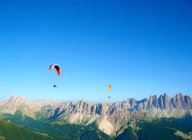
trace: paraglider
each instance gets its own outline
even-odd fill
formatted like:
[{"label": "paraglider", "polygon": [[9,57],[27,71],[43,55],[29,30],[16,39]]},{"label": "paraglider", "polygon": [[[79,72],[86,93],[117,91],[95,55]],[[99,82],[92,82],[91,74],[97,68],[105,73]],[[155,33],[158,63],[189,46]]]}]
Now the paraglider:
[{"label": "paraglider", "polygon": [[[62,75],[61,74],[61,69],[59,65],[57,64],[53,64],[49,66],[49,70],[52,70],[54,68],[56,71],[58,76]],[[56,88],[58,86],[54,84],[53,87]]]},{"label": "paraglider", "polygon": [[[110,94],[110,90],[112,89],[112,86],[109,84],[108,83],[107,88]],[[109,96],[108,98],[110,99],[112,97]]]}]

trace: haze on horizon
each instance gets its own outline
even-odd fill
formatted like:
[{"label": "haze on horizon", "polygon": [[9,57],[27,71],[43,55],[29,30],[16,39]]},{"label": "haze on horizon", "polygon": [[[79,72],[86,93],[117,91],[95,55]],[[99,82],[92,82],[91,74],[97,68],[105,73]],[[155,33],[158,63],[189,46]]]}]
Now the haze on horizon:
[{"label": "haze on horizon", "polygon": [[[159,95],[165,93],[172,96],[179,92],[192,96],[192,13],[192,3],[190,0],[180,1],[167,1],[163,0],[151,1],[135,1],[129,0],[113,1],[103,1],[99,0],[95,1],[64,1],[60,0],[52,1],[49,0],[40,2],[36,0],[23,1],[25,0],[12,1],[0,0],[0,62],[1,66],[0,75],[0,98],[7,98],[13,94],[25,96],[30,99],[53,99],[76,100],[80,99],[102,101],[108,101],[107,83],[113,85],[110,95],[112,100],[123,100],[132,97],[137,99],[141,99],[155,94]],[[61,65],[62,69],[62,74],[60,78],[48,70],[49,65],[55,63]],[[58,88],[52,88],[53,83],[58,84]]]}]

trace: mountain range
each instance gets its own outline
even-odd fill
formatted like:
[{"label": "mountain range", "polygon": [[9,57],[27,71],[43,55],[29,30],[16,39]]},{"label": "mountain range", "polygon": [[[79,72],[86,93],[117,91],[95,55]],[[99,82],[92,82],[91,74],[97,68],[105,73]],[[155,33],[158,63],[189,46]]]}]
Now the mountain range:
[{"label": "mountain range", "polygon": [[33,101],[21,96],[12,96],[9,100],[5,101],[1,101],[0,108],[0,114],[5,115],[5,114],[14,115],[19,113],[20,116],[27,117],[31,118],[35,120],[48,120],[57,124],[71,124],[82,125],[87,126],[93,123],[97,124],[99,130],[108,135],[112,135],[117,136],[119,132],[128,122],[132,121],[143,120],[147,120],[161,118],[181,118],[187,115],[192,115],[192,97],[178,93],[174,97],[170,97],[166,94],[160,95],[159,97],[155,95],[141,100],[137,100],[133,98],[130,98],[124,101],[111,103],[95,103],[93,104],[82,100],[75,102],[67,102],[61,103],[45,100]]}]

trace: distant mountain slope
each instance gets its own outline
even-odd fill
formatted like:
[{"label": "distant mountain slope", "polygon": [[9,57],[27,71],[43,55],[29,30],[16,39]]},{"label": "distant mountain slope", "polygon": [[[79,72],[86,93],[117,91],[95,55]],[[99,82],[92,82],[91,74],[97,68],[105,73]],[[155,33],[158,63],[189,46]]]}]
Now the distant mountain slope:
[{"label": "distant mountain slope", "polygon": [[26,115],[34,118],[35,116],[35,112],[39,111],[38,110],[32,102],[33,101],[28,100],[24,97],[20,96],[13,96],[6,102],[8,103],[3,104],[0,108],[0,113],[5,114],[13,114],[17,111],[19,111],[17,110],[24,112],[22,113]]},{"label": "distant mountain slope", "polygon": [[115,138],[115,140],[158,140],[192,140],[192,126],[185,123],[187,119],[188,122],[192,122],[192,118],[191,116],[189,120],[188,116],[187,118],[177,119],[173,118],[165,119],[156,119],[152,121],[139,121],[131,123],[128,126],[122,133]]},{"label": "distant mountain slope", "polygon": [[23,128],[19,126],[17,126],[9,122],[4,121],[0,120],[0,140],[56,140],[50,137],[45,134],[36,133]]},{"label": "distant mountain slope", "polygon": [[98,129],[96,124],[94,124],[94,123],[88,126],[73,124],[69,124],[61,125],[63,124],[54,123],[47,121],[35,120],[31,118],[26,117],[24,120],[23,118],[19,119],[18,116],[16,119],[15,116],[6,116],[6,120],[8,120],[18,125],[23,126],[28,129],[30,130],[34,130],[36,132],[45,133],[54,138],[57,140],[80,140],[78,139],[85,140],[89,140],[91,137],[91,140],[97,140],[99,139],[110,140],[110,137]]},{"label": "distant mountain slope", "polygon": [[[23,120],[16,119],[13,117],[9,116],[9,120],[13,122],[23,126],[29,130],[22,131],[21,132],[25,133],[27,132],[28,133],[30,129],[31,130],[38,132],[42,134],[45,133],[56,140],[110,140],[163,140],[191,140],[192,138],[192,118],[191,116],[187,116],[184,118],[178,119],[174,118],[170,118],[166,119],[165,118],[159,119],[154,119],[149,121],[139,120],[135,121],[133,120],[128,123],[124,125],[124,128],[122,128],[117,132],[117,136],[109,136],[105,134],[98,129],[96,124],[92,124],[88,126],[71,124],[60,124],[48,122],[44,122],[39,120],[34,120],[30,118],[26,118]],[[1,122],[0,125],[1,127]],[[20,126],[19,129],[20,130]]]},{"label": "distant mountain slope", "polygon": [[[138,134],[139,140],[163,140],[191,140],[192,138],[192,136],[189,136],[192,131],[192,126],[188,126],[182,123],[177,121],[174,119],[162,119],[160,120],[159,120],[151,122],[139,122],[138,126],[141,128]],[[181,135],[177,135],[178,131],[179,132],[186,135],[189,138],[184,137]]]},{"label": "distant mountain slope", "polygon": [[99,130],[110,136],[116,136],[118,131],[124,127],[127,123],[133,120],[150,120],[156,118],[169,118],[173,117],[178,118],[184,117],[186,115],[192,115],[192,99],[190,96],[179,93],[173,97],[170,97],[166,94],[160,95],[159,97],[155,95],[141,100],[137,100],[133,98],[130,98],[126,100],[121,102],[109,103],[100,103],[94,104],[87,102],[83,100],[76,102],[66,102],[58,104],[58,103],[49,102],[45,101],[45,104],[43,101],[37,102],[31,101],[23,97],[17,96],[13,96],[5,103],[0,106],[0,114],[4,115],[7,114],[13,115],[16,118],[21,118],[25,119],[27,117],[33,118],[35,120],[43,121],[47,121],[51,123],[55,123],[64,125],[69,124],[88,126],[94,123],[96,123]]}]

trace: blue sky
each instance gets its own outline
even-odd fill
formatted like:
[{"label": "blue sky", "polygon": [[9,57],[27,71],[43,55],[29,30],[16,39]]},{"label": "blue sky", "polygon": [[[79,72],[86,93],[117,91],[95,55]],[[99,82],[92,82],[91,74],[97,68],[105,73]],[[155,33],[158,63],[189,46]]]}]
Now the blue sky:
[{"label": "blue sky", "polygon": [[[48,0],[44,1],[31,0],[27,1],[21,0],[14,1],[8,0],[0,0],[0,62],[1,66],[0,73],[0,98],[7,98],[13,94],[22,95],[32,99],[44,98],[48,99],[77,100],[81,99],[99,101],[106,101],[109,94],[111,95],[111,100],[122,100],[132,97],[139,99],[155,94],[159,95],[165,92],[172,96],[179,92],[192,95],[192,7],[192,2],[188,0],[181,1],[159,0],[144,1],[140,0],[122,0],[118,1],[112,0],[108,1],[98,0],[77,1],[71,0],[67,1],[58,0],[52,1]],[[62,69],[62,77],[57,77],[55,72],[47,70],[51,63],[57,63],[61,65]],[[109,82],[113,87],[110,93],[105,89]],[[51,84],[57,84],[59,88],[53,88]]]}]

